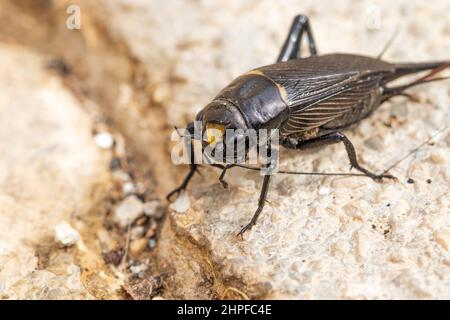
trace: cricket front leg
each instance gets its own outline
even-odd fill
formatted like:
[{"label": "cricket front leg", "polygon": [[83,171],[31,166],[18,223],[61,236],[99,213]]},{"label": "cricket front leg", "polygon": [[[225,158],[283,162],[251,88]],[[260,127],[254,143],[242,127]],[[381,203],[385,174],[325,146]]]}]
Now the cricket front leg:
[{"label": "cricket front leg", "polygon": [[185,135],[183,137],[185,140],[186,145],[186,149],[189,150],[190,154],[189,162],[190,164],[190,169],[188,173],[183,180],[180,186],[176,188],[169,193],[168,193],[166,197],[168,201],[171,201],[174,196],[178,196],[181,192],[185,190],[195,173],[198,172],[198,164],[195,163],[195,159],[194,148],[192,144],[192,141],[194,137],[194,123],[189,123],[185,131]]},{"label": "cricket front leg", "polygon": [[180,186],[176,188],[169,193],[168,193],[166,197],[168,201],[172,201],[174,196],[176,195],[177,196],[183,191],[186,189],[190,181],[198,169],[198,165],[196,164],[190,164],[190,169],[188,173],[183,180],[183,181]]},{"label": "cricket front leg", "polygon": [[263,183],[261,191],[259,198],[257,210],[255,212],[251,220],[247,225],[243,227],[237,235],[242,237],[245,232],[249,230],[256,224],[257,220],[263,209],[265,204],[269,187],[270,178],[271,176],[267,174],[264,177]]},{"label": "cricket front leg", "polygon": [[356,155],[355,149],[353,145],[349,139],[343,134],[339,132],[332,132],[312,139],[300,141],[290,138],[285,139],[282,143],[283,146],[290,149],[300,149],[298,150],[313,148],[336,143],[341,142],[343,143],[346,149],[347,154],[350,161],[351,167],[363,173],[367,176],[378,182],[380,182],[383,178],[392,179],[396,180],[396,178],[389,174],[376,174],[365,168],[359,164]]}]

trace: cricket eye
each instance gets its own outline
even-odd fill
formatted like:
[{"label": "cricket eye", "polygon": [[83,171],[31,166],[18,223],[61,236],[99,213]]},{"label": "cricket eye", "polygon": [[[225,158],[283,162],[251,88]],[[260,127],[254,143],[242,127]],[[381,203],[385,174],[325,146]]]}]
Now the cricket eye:
[{"label": "cricket eye", "polygon": [[206,133],[205,131],[206,137],[206,141],[213,146],[219,142],[223,140],[224,135],[225,131],[225,126],[220,124],[212,123],[207,123],[206,126]]}]

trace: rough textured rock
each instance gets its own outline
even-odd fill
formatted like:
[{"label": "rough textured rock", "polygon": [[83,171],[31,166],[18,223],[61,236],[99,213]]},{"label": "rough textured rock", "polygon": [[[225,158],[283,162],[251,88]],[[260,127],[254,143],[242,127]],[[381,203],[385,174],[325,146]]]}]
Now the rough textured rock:
[{"label": "rough textured rock", "polygon": [[91,210],[96,198],[102,193],[98,186],[108,180],[107,167],[108,156],[100,152],[92,138],[92,122],[75,97],[66,89],[58,78],[45,71],[46,60],[20,47],[9,45],[0,45],[0,93],[0,155],[0,297],[6,298],[56,299],[67,298],[88,298],[92,296],[81,283],[79,262],[74,254],[69,254],[57,248],[45,251],[44,247],[52,248],[55,226],[64,221],[74,221],[75,230],[77,219]]},{"label": "rough textured rock", "polygon": [[[448,213],[449,146],[448,129],[392,170],[400,182],[378,184],[364,178],[330,178],[276,176],[272,182],[268,203],[256,227],[241,241],[234,235],[251,217],[255,209],[261,179],[257,174],[236,170],[227,177],[231,190],[223,191],[211,170],[204,170],[203,178],[194,180],[189,191],[192,208],[184,213],[173,212],[162,234],[158,251],[162,260],[174,269],[170,283],[173,295],[181,297],[349,298],[448,298],[450,285],[448,248],[450,219]],[[124,1],[108,2],[109,29],[123,37],[134,55],[144,63],[154,83],[150,94],[167,108],[169,124],[183,125],[232,78],[250,69],[273,61],[295,13],[302,12],[310,16],[320,52],[348,52],[377,55],[399,25],[400,33],[385,57],[392,61],[412,61],[448,59],[450,20],[441,12],[449,12],[449,2],[392,1],[368,2],[339,1],[332,4],[313,1],[228,1],[188,2],[168,1],[138,2]],[[449,100],[448,81],[424,86],[411,91],[416,98],[415,102],[396,99],[382,107],[374,116],[349,133],[363,164],[377,171],[385,169],[449,124]],[[348,163],[343,147],[336,145],[318,151],[283,154],[283,166],[292,170],[348,171]],[[415,180],[413,184],[406,183],[407,177]]]}]

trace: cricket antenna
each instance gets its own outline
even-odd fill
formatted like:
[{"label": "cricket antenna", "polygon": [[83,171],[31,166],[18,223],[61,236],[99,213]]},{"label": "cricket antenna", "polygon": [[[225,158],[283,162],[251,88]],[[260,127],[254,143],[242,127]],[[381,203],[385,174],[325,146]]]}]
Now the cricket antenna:
[{"label": "cricket antenna", "polygon": [[384,54],[392,44],[395,39],[398,35],[400,28],[400,27],[398,24],[394,32],[388,41],[385,45],[380,53],[378,54],[377,59],[381,59]]},{"label": "cricket antenna", "polygon": [[[283,170],[279,170],[275,172],[278,174],[300,175],[304,175],[325,176],[357,176],[366,177],[368,176],[362,173],[348,173],[318,172],[303,172],[293,171]],[[262,169],[258,167],[254,167],[240,164],[235,164],[235,166],[250,170],[257,171],[261,171]],[[215,166],[218,167],[220,166]]]},{"label": "cricket antenna", "polygon": [[[391,170],[396,167],[402,162],[411,156],[416,153],[424,146],[432,141],[435,137],[444,132],[450,127],[446,126],[438,130],[425,141],[413,149],[408,152],[408,153],[382,172],[382,174],[385,174]],[[352,176],[369,177],[362,173],[347,173],[325,172],[303,172],[283,170],[276,171],[277,174],[300,175],[326,176]],[[235,164],[234,166],[240,167],[246,169],[256,171],[261,171],[262,168],[245,165],[241,164]],[[218,164],[213,165],[218,168],[225,169],[225,166]]]},{"label": "cricket antenna", "polygon": [[445,127],[440,129],[438,129],[436,133],[435,133],[429,138],[425,141],[413,149],[409,151],[406,155],[397,161],[383,172],[383,174],[387,173],[389,171],[400,164],[402,162],[412,155],[418,152],[421,148],[427,144],[429,144],[434,138],[448,129],[448,126]]}]

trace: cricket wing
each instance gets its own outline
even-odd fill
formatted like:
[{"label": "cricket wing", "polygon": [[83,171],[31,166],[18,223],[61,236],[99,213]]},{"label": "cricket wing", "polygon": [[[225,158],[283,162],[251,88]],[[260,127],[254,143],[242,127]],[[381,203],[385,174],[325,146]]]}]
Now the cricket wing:
[{"label": "cricket wing", "polygon": [[282,129],[285,134],[291,134],[308,130],[321,126],[347,113],[353,112],[355,108],[363,106],[365,102],[369,100],[382,79],[382,74],[372,74],[364,76],[360,76],[360,74],[355,74],[337,83],[332,83],[328,82],[328,86],[321,86],[322,82],[316,86],[312,83],[308,94],[304,94],[303,98],[299,99],[290,105],[290,117],[284,125]]}]

